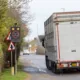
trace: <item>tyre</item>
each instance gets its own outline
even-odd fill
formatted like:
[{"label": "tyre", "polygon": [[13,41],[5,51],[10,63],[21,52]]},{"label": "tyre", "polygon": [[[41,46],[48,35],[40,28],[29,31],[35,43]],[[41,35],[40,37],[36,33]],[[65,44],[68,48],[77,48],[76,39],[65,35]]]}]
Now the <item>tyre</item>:
[{"label": "tyre", "polygon": [[52,62],[52,66],[50,67],[52,67],[52,71],[53,73],[58,74],[60,73],[60,70],[57,69],[57,67],[56,63]]},{"label": "tyre", "polygon": [[51,61],[47,58],[49,57],[45,57],[46,62],[46,66],[48,70],[51,70]]}]

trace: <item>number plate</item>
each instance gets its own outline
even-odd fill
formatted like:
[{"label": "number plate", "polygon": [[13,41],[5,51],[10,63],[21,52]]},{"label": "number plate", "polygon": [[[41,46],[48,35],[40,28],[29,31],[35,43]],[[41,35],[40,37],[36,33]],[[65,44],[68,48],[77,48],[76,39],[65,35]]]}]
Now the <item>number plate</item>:
[{"label": "number plate", "polygon": [[71,63],[72,67],[76,67],[77,65],[77,63],[72,63],[72,65]]}]

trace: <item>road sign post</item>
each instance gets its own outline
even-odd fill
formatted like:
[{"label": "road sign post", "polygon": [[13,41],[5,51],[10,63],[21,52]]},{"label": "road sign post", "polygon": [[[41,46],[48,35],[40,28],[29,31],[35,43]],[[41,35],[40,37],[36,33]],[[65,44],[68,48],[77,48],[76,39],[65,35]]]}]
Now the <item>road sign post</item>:
[{"label": "road sign post", "polygon": [[[17,23],[15,23],[14,27],[11,27],[10,31],[7,36],[6,39],[7,41],[11,41],[9,47],[8,46],[8,51],[11,51],[11,74],[14,75],[14,68],[15,70],[15,75],[17,72],[17,42],[20,42],[20,27],[17,27]],[[15,69],[13,66],[13,56],[12,51],[15,50]],[[15,43],[15,47],[13,43],[13,41]]]},{"label": "road sign post", "polygon": [[11,27],[11,41],[15,43],[15,75],[17,72],[17,42],[20,42],[20,27],[17,27],[17,23],[15,23],[14,27]]},{"label": "road sign post", "polygon": [[15,74],[17,74],[17,51],[16,48],[17,50],[16,46],[16,42],[15,44]]},{"label": "road sign post", "polygon": [[20,42],[20,27],[11,27],[11,41],[14,42]]},{"label": "road sign post", "polygon": [[12,50],[11,52],[11,74],[14,75],[14,72],[13,61]]},{"label": "road sign post", "polygon": [[12,50],[11,52],[11,73],[13,76],[12,71],[12,67],[13,63],[12,54]]},{"label": "road sign post", "polygon": [[13,61],[12,51],[15,50],[14,44],[11,42],[8,48],[8,51],[11,51],[11,74],[14,75],[14,72]]}]

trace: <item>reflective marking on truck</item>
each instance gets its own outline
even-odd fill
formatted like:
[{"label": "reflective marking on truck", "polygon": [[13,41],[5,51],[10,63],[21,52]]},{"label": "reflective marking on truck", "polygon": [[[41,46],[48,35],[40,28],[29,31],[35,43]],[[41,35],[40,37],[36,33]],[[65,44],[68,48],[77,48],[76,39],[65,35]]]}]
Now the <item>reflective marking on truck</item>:
[{"label": "reflective marking on truck", "polygon": [[[58,53],[59,63],[60,61],[60,46],[59,35],[59,31],[58,24],[56,24],[57,33],[58,45]],[[57,18],[57,13],[56,16]]]}]

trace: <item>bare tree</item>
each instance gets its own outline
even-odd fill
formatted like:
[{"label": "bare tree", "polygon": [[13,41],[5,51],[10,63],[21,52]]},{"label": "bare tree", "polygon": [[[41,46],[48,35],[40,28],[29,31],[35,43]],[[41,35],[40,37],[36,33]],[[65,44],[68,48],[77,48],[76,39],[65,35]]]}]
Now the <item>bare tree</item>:
[{"label": "bare tree", "polygon": [[29,10],[29,5],[28,5],[30,1],[33,1],[31,0],[9,0],[8,4],[9,4],[10,11],[12,12],[12,15],[14,15],[14,18],[21,19],[22,22],[28,24],[31,20],[32,22],[32,15]]}]

